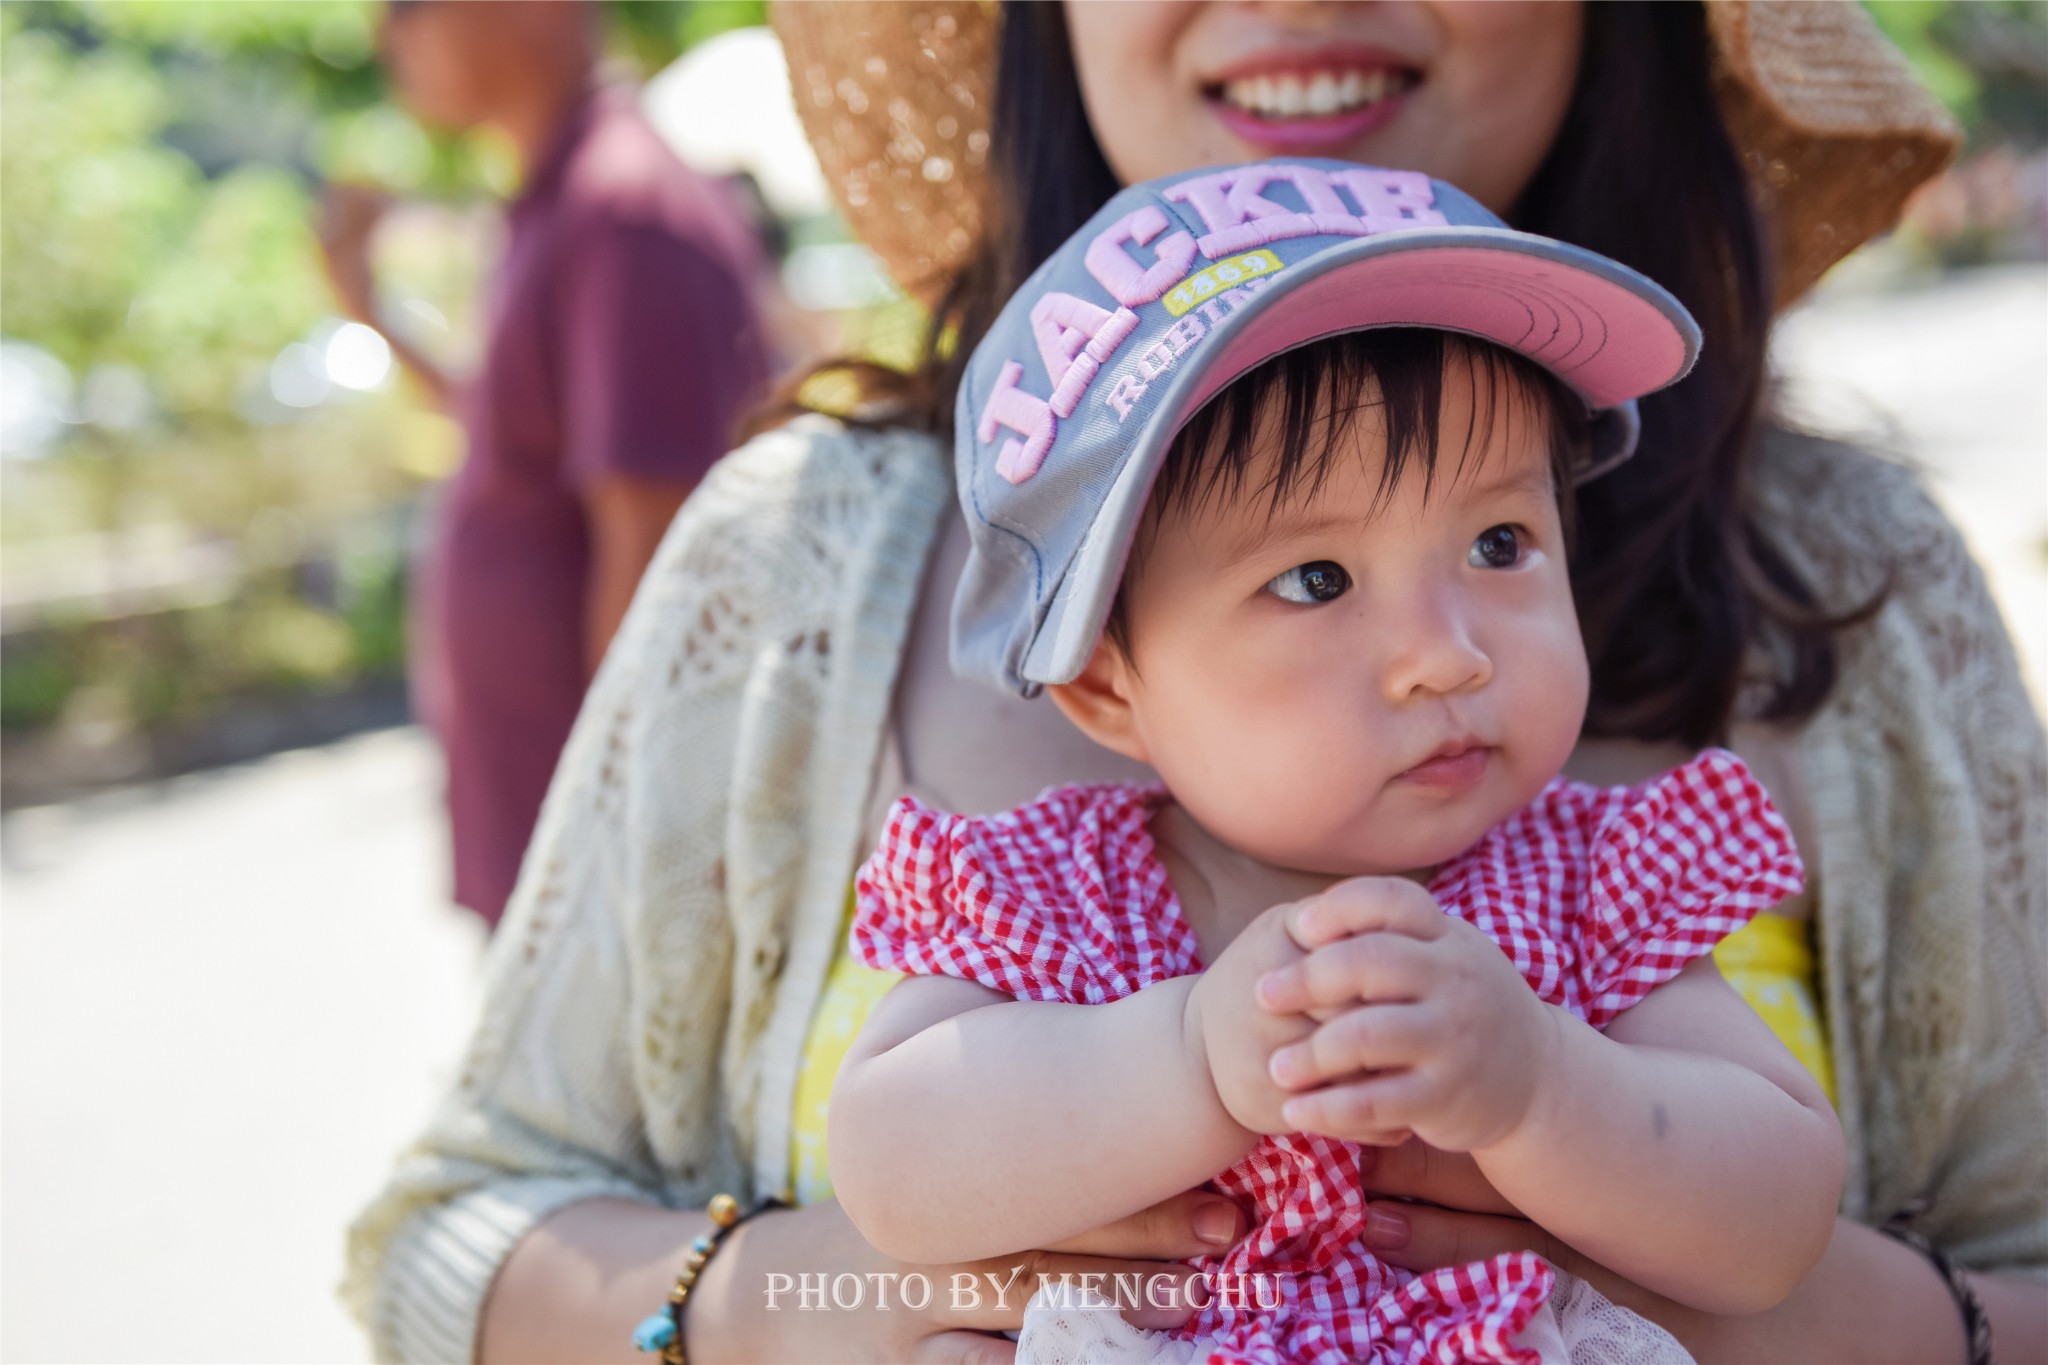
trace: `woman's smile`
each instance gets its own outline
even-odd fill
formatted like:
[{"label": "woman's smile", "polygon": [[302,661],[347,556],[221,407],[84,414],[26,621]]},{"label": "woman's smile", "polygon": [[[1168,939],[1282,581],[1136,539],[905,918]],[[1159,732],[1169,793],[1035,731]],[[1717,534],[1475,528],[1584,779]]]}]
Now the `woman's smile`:
[{"label": "woman's smile", "polygon": [[1326,43],[1310,51],[1269,46],[1233,62],[1204,85],[1204,93],[1214,114],[1231,132],[1248,143],[1275,150],[1300,152],[1334,148],[1370,130],[1382,127],[1397,114],[1406,96],[1423,78],[1419,69],[1383,49],[1366,43]]},{"label": "woman's smile", "polygon": [[1278,154],[1313,155],[1420,170],[1457,185],[1497,211],[1509,207],[1526,187],[1561,125],[1576,77],[1582,22],[1580,6],[1555,0],[1488,0],[1484,3],[1424,4],[1409,0],[1340,4],[1083,3],[1071,0],[1065,9],[1082,93],[1107,164],[1126,184],[1196,167]]}]

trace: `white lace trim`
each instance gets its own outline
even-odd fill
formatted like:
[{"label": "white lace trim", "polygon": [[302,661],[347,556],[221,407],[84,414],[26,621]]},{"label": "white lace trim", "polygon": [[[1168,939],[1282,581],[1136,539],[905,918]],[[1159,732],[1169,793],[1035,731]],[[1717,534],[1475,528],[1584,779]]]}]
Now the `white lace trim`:
[{"label": "white lace trim", "polygon": [[[1205,1356],[1209,1342],[1136,1327],[1124,1320],[1108,1297],[1073,1285],[1066,1294],[1051,1286],[1040,1288],[1028,1304],[1016,1354],[1017,1365],[1189,1365]],[[1649,1320],[1610,1301],[1588,1282],[1560,1272],[1548,1303],[1515,1339],[1518,1346],[1537,1351],[1544,1365],[1693,1365],[1693,1359],[1670,1333]]]}]

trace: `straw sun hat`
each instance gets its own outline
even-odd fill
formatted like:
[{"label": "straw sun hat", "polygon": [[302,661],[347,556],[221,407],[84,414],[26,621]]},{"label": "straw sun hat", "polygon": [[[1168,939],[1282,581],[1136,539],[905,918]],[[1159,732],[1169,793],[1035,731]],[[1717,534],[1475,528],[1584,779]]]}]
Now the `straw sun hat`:
[{"label": "straw sun hat", "polygon": [[[771,19],[785,46],[797,108],[835,197],[856,233],[882,258],[900,285],[914,293],[931,292],[969,255],[980,228],[979,190],[985,173],[999,10],[990,0],[777,0]],[[1859,6],[1846,0],[1706,0],[1718,100],[1768,226],[1779,268],[1779,304],[1795,299],[1847,252],[1894,225],[1911,190],[1945,167],[1958,145],[1959,131]]]}]

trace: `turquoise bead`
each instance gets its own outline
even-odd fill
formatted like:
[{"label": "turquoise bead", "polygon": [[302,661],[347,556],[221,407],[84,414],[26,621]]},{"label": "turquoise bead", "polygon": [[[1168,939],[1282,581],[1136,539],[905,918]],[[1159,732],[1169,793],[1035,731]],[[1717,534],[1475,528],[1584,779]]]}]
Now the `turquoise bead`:
[{"label": "turquoise bead", "polygon": [[668,1311],[664,1310],[645,1318],[635,1329],[633,1341],[636,1350],[649,1353],[658,1353],[664,1350],[674,1341],[675,1325]]}]

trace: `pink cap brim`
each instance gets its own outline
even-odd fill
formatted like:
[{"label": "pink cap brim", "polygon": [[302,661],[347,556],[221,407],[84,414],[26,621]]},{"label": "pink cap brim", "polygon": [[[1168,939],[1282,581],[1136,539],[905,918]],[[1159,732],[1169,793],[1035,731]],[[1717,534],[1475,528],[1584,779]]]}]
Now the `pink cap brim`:
[{"label": "pink cap brim", "polygon": [[1466,332],[1524,354],[1559,376],[1598,410],[1656,391],[1683,373],[1691,361],[1685,337],[1663,311],[1636,291],[1568,263],[1525,252],[1466,246],[1431,245],[1361,258],[1332,268],[1281,308],[1266,310],[1233,333],[1181,406],[1176,426],[1239,376],[1279,354],[1325,336],[1369,328],[1409,325]]}]

